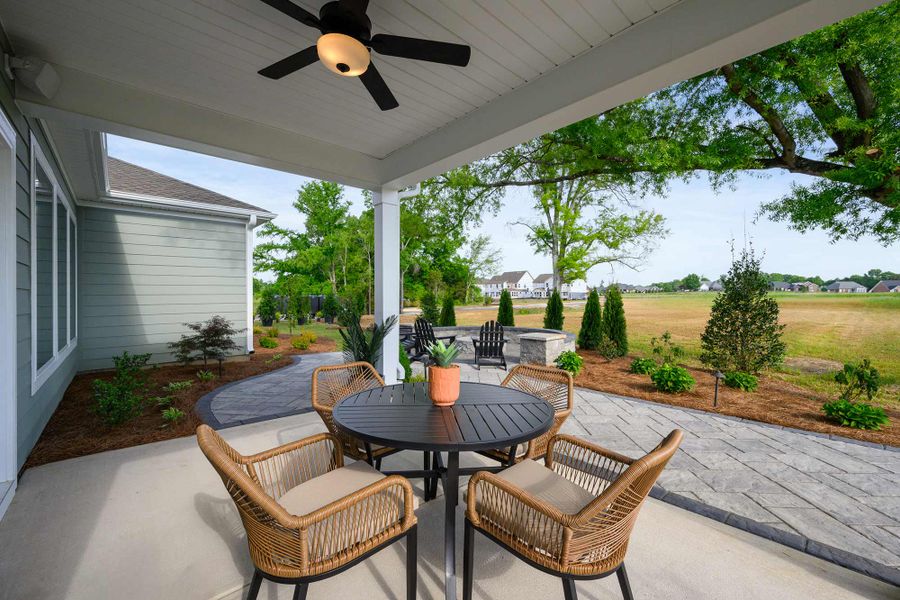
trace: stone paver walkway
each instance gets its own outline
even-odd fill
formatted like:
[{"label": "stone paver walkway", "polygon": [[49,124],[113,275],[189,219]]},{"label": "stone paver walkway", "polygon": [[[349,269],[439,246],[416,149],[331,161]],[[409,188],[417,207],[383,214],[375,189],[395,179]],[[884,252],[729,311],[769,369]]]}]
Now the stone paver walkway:
[{"label": "stone paver walkway", "polygon": [[[682,446],[663,474],[652,496],[879,578],[900,586],[900,451],[867,445],[699,411],[652,403],[578,388],[575,409],[563,429],[629,456],[639,456],[653,448],[671,429],[680,428],[686,433]],[[310,410],[311,373],[317,366],[343,362],[339,353],[300,356],[292,366],[221,388],[200,401],[201,417],[215,427],[227,427]],[[499,385],[507,372],[490,366],[479,371],[463,358],[462,379]],[[414,364],[415,371],[421,373],[421,365]]]},{"label": "stone paver walkway", "polygon": [[311,375],[315,368],[324,365],[342,363],[343,358],[340,352],[309,354],[294,356],[294,364],[284,368],[227,385],[211,392],[198,401],[197,410],[201,418],[210,426],[218,429],[311,411]]}]

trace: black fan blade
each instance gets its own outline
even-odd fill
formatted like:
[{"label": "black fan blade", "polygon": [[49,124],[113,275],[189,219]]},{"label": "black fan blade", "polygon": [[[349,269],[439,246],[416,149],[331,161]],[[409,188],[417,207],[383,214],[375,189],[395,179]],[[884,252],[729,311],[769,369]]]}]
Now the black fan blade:
[{"label": "black fan blade", "polygon": [[367,0],[340,0],[340,4],[351,11],[359,13],[365,15],[369,1]]},{"label": "black fan blade", "polygon": [[259,71],[259,74],[272,79],[279,79],[294,72],[318,61],[317,47],[314,45],[296,53],[263,69]]},{"label": "black fan blade", "polygon": [[464,67],[468,64],[471,53],[470,47],[465,45],[383,34],[377,34],[371,37],[370,45],[372,49],[381,54],[411,59],[415,59]]},{"label": "black fan blade", "polygon": [[400,105],[375,67],[371,62],[366,71],[359,77],[381,110],[384,111],[390,110]]},{"label": "black fan blade", "polygon": [[320,24],[318,17],[298,6],[289,0],[261,0],[266,4],[308,26],[318,29]]}]

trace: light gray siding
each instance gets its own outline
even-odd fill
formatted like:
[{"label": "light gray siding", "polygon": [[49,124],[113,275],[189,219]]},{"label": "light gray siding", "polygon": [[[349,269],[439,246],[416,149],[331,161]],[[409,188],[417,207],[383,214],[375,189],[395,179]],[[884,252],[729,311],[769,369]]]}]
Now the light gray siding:
[{"label": "light gray siding", "polygon": [[[57,406],[74,375],[79,358],[78,347],[59,365],[50,377],[35,393],[31,394],[31,288],[31,244],[30,159],[30,135],[34,134],[51,164],[51,169],[60,184],[64,185],[60,170],[50,147],[36,123],[24,117],[13,103],[11,95],[11,84],[4,76],[0,76],[0,105],[17,132],[16,247],[17,270],[16,275],[16,333],[17,346],[16,369],[17,435],[17,455],[19,467],[23,464]],[[38,327],[48,327],[45,323]],[[70,190],[65,191],[71,197]]]},{"label": "light gray siding", "polygon": [[[246,327],[246,225],[238,222],[231,223],[117,209],[83,207],[79,212],[80,256],[79,279],[81,292],[79,310],[80,371],[112,367],[112,357],[126,350],[132,353],[151,353],[153,363],[173,361],[167,345],[188,331],[182,323],[206,320],[217,313],[234,322],[237,329]],[[245,332],[235,339],[241,347],[246,348]]]}]

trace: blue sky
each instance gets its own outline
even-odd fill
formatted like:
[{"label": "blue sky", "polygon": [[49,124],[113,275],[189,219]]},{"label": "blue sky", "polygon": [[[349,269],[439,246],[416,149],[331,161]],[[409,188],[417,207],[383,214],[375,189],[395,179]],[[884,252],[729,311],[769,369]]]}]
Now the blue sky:
[{"label": "blue sky", "polygon": [[[665,216],[669,232],[639,272],[619,266],[612,272],[608,266],[595,267],[589,274],[589,284],[616,281],[638,284],[671,280],[693,272],[713,278],[726,271],[730,262],[729,241],[750,237],[757,249],[765,251],[764,269],[773,272],[813,275],[829,278],[864,272],[872,268],[900,272],[900,248],[896,245],[886,248],[869,239],[831,243],[823,232],[801,234],[763,218],[754,223],[759,204],[786,194],[792,181],[803,181],[788,174],[776,173],[763,178],[747,176],[740,179],[735,189],[714,193],[703,179],[673,185],[665,197],[648,197],[636,202]],[[204,155],[109,135],[108,146],[110,155],[264,208],[279,215],[275,222],[285,227],[300,228],[303,222],[292,207],[298,189],[308,178]],[[529,270],[533,275],[550,270],[550,258],[534,254],[525,239],[525,227],[508,225],[513,221],[532,218],[532,200],[526,189],[509,191],[499,216],[486,221],[479,230],[491,236],[502,256],[504,270]],[[346,194],[356,213],[362,209],[361,190],[347,187]]]}]

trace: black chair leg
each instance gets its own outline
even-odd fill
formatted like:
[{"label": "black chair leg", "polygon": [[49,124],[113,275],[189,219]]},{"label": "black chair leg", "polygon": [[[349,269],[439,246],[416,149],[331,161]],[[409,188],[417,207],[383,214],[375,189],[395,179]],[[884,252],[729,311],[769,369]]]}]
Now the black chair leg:
[{"label": "black chair leg", "polygon": [[562,582],[563,582],[564,596],[565,600],[577,600],[577,593],[574,579],[570,577],[563,577]]},{"label": "black chair leg", "polygon": [[627,575],[626,569],[623,563],[616,572],[624,600],[634,600],[634,598]]},{"label": "black chair leg", "polygon": [[308,584],[296,584],[293,595],[293,600],[306,600],[308,589]]},{"label": "black chair leg", "polygon": [[382,462],[382,458],[378,457],[380,458],[375,459],[375,463],[374,468],[379,471],[381,470]]},{"label": "black chair leg", "polygon": [[416,600],[417,592],[417,526],[413,526],[407,533],[407,563],[406,567],[407,573],[407,600]]},{"label": "black chair leg", "polygon": [[467,518],[465,521],[464,545],[463,586],[463,600],[472,600],[473,591],[474,565],[474,528]]},{"label": "black chair leg", "polygon": [[252,578],[248,591],[246,598],[246,600],[256,600],[259,592],[262,581],[262,576],[260,572],[255,569]]}]

